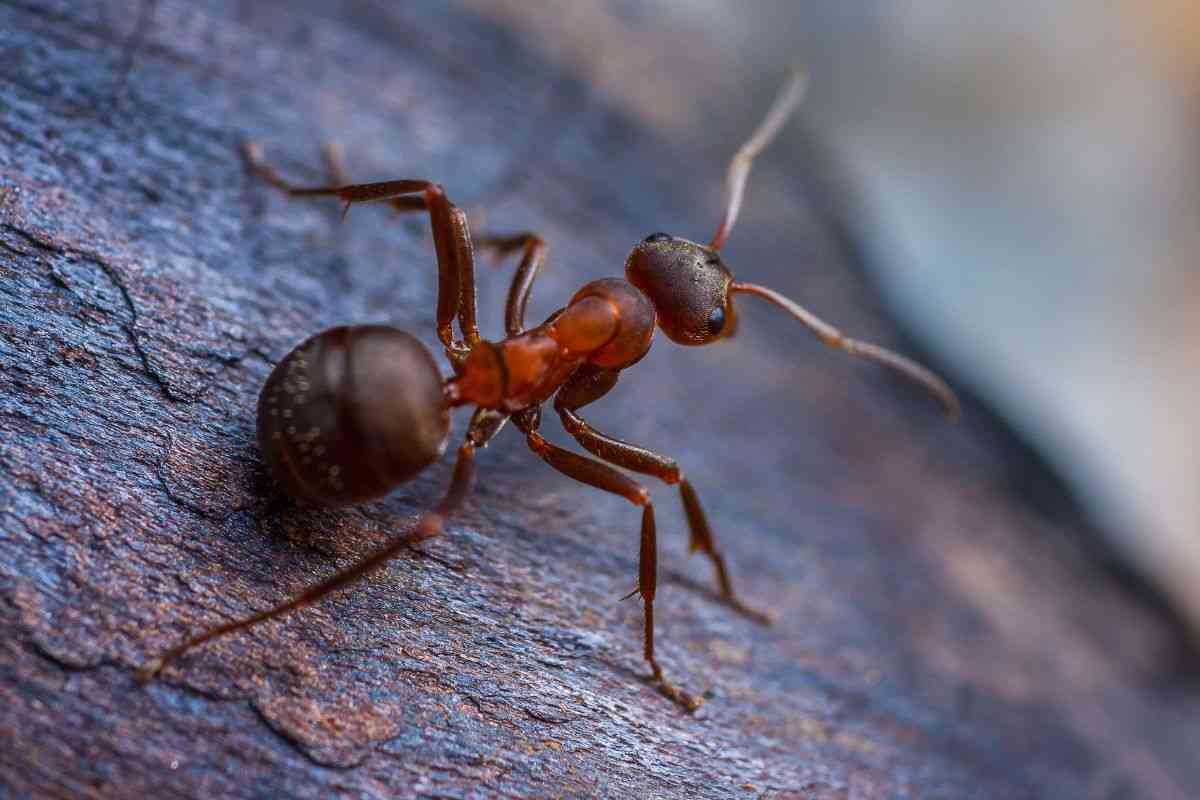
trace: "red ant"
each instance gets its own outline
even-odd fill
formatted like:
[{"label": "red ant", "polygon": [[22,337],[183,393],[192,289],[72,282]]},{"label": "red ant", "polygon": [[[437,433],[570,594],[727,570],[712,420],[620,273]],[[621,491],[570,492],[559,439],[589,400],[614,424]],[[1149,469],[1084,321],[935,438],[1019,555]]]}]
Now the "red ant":
[{"label": "red ant", "polygon": [[[768,288],[735,280],[718,255],[737,219],[753,158],[773,140],[802,97],[805,81],[798,73],[786,86],[756,130],[729,164],[725,214],[708,246],[658,232],[637,243],[625,262],[626,277],[589,282],[540,326],[525,328],[525,305],[546,253],[542,238],[530,233],[488,239],[482,244],[502,254],[522,253],[505,306],[506,337],[496,342],[482,339],[477,328],[473,249],[465,213],[450,202],[441,186],[421,179],[316,188],[295,188],[264,163],[256,146],[245,148],[252,167],[267,181],[292,196],[333,196],[346,204],[385,200],[400,212],[429,212],[439,269],[437,332],[455,374],[444,381],[431,354],[413,335],[381,325],[340,326],[315,335],[291,351],[271,372],[258,401],[257,426],[260,448],[280,489],[299,501],[324,506],[354,504],[386,494],[440,457],[448,444],[450,408],[476,405],[445,496],[410,532],[277,607],[193,636],[144,665],[138,676],[147,681],[172,660],[201,643],[306,606],[370,573],[410,546],[443,533],[445,518],[462,504],[473,480],[475,451],[483,447],[511,420],[537,456],[568,477],[620,496],[642,509],[638,588],[644,605],[644,656],[662,693],[689,711],[703,701],[669,683],[655,657],[653,606],[658,578],[655,513],[647,490],[610,464],[678,485],[691,533],[690,550],[703,552],[712,562],[723,600],[738,611],[765,624],[770,619],[739,601],[697,495],[674,459],[596,431],[577,412],[614,388],[620,373],[646,356],[657,325],[671,341],[684,345],[705,345],[733,335],[736,325],[734,295],[757,295],[791,314],[824,344],[879,363],[926,387],[952,418],[958,415],[958,401],[949,387],[929,370],[891,351],[847,337],[800,306]],[[594,459],[551,445],[539,434],[542,406],[551,398],[564,427]],[[454,338],[451,322],[457,317],[462,337]]]}]

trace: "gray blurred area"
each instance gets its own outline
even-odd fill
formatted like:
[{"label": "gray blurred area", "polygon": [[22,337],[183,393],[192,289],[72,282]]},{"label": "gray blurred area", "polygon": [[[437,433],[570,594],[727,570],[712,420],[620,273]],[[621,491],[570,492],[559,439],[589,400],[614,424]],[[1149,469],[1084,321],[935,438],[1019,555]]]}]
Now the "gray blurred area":
[{"label": "gray blurred area", "polygon": [[802,15],[827,34],[802,37],[819,86],[808,116],[852,172],[880,279],[913,326],[1067,476],[1128,553],[1200,625],[1200,454],[1200,275],[1194,267],[1200,236],[1200,5],[1172,0],[1142,2],[969,4],[934,1],[879,4],[870,15],[875,24],[858,26],[828,11]]},{"label": "gray blurred area", "polygon": [[1200,626],[1200,292],[1196,255],[1200,250],[1200,5],[1182,0],[987,3],[950,0],[797,3],[780,0],[742,4],[708,0],[663,0],[680,21],[712,36],[733,38],[745,62],[729,66],[730,79],[761,81],[800,61],[812,72],[812,89],[801,123],[832,155],[849,194],[850,220],[892,308],[956,376],[997,408],[1068,480],[1134,565],[1154,579],[1194,623]]}]

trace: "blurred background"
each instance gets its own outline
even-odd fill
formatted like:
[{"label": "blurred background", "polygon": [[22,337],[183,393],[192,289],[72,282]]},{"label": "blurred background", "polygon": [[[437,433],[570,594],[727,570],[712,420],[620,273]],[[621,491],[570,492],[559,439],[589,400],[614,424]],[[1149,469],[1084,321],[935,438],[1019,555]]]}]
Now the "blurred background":
[{"label": "blurred background", "polygon": [[[752,8],[723,0],[665,0],[629,6],[625,29],[581,3],[548,16],[530,13],[520,0],[471,0],[473,5],[527,31],[531,44],[576,60],[586,52],[597,84],[681,138],[695,136],[715,114],[753,119],[793,63],[811,72],[811,90],[799,122],[786,131],[792,147],[822,154],[834,214],[860,249],[861,262],[888,297],[890,306],[939,363],[1006,417],[1020,435],[1064,476],[1123,558],[1156,583],[1200,630],[1200,275],[1193,266],[1200,240],[1200,5],[1182,1],[962,3],[949,0],[865,0],[794,3],[787,0],[758,0]],[[673,100],[672,80],[692,79],[704,75],[714,106]],[[658,33],[631,48],[646,17],[675,26],[681,44],[663,53]],[[788,176],[755,174],[746,203],[748,215],[769,191],[763,185]],[[604,41],[622,41],[619,58],[608,52]],[[797,270],[820,270],[821,264],[797,259]],[[729,44],[716,52],[702,46],[709,39]]]}]

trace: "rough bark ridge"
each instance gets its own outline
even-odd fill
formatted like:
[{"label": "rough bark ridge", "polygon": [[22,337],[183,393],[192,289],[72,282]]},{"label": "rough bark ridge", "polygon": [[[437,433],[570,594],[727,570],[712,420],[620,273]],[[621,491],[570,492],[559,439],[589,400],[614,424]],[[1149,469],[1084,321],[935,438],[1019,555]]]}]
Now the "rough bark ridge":
[{"label": "rough bark ridge", "polygon": [[[767,308],[744,304],[739,339],[699,353],[659,344],[592,416],[603,429],[678,456],[703,497],[744,594],[779,615],[777,626],[761,630],[716,603],[705,562],[688,558],[675,494],[655,488],[661,515],[660,659],[680,683],[710,696],[697,716],[683,716],[642,681],[637,604],[615,602],[635,581],[637,514],[621,502],[565,482],[505,435],[481,457],[481,485],[446,538],[315,609],[199,650],[145,690],[135,687],[131,669],[182,632],[261,608],[371,548],[435,499],[449,473],[443,463],[388,500],[345,512],[299,512],[271,498],[253,443],[253,403],[270,365],[304,335],[334,322],[387,321],[432,340],[434,268],[426,224],[360,208],[342,225],[334,207],[289,202],[245,174],[236,152],[243,137],[261,139],[273,161],[301,179],[320,181],[318,142],[337,138],[357,178],[434,177],[493,230],[537,229],[553,248],[530,315],[545,314],[587,279],[616,273],[629,244],[657,228],[702,239],[715,221],[724,157],[745,121],[716,114],[703,142],[677,143],[589,87],[562,57],[547,61],[479,2],[473,10],[345,5],[342,18],[321,18],[322,6],[163,2],[152,5],[0,3],[0,794],[83,797],[574,796],[637,797],[1196,797],[1200,790],[1197,666],[1169,620],[1080,547],[1087,529],[1069,510],[1050,518],[1028,505],[1013,475],[1041,474],[978,414],[952,430],[903,385],[826,353]],[[727,257],[740,276],[777,286],[862,336],[895,338],[804,201],[804,165],[783,146],[761,166]],[[481,319],[497,332],[506,272],[481,276]]]}]

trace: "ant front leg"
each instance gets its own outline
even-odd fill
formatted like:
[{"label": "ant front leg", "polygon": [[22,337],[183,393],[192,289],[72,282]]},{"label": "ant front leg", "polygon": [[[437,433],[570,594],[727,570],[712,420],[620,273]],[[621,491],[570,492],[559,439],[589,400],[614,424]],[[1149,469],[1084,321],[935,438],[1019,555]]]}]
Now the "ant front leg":
[{"label": "ant front leg", "polygon": [[[347,211],[353,203],[386,201],[400,212],[428,210],[438,262],[439,284],[437,307],[437,333],[451,362],[458,368],[464,362],[469,349],[480,340],[476,317],[476,298],[474,274],[474,255],[466,214],[449,200],[441,186],[428,180],[406,179],[372,183],[308,188],[295,186],[284,179],[265,162],[260,146],[248,142],[243,149],[247,162],[265,181],[294,197],[334,196],[343,201]],[[456,315],[464,340],[455,340],[451,325]]]},{"label": "ant front leg", "polygon": [[761,624],[771,624],[770,616],[745,604],[734,592],[723,555],[717,550],[711,528],[696,493],[675,460],[652,451],[606,435],[596,430],[574,411],[606,395],[617,383],[619,371],[585,366],[572,375],[559,391],[555,399],[555,407],[564,427],[583,447],[603,460],[632,471],[657,477],[670,485],[679,485],[681,498],[688,522],[691,536],[689,547],[690,552],[702,551],[713,565],[723,601],[740,613]]},{"label": "ant front leg", "polygon": [[578,481],[624,498],[642,509],[639,561],[639,583],[635,592],[641,595],[644,608],[644,658],[649,663],[660,690],[664,695],[688,711],[693,711],[703,704],[702,699],[676,687],[667,680],[655,657],[654,648],[654,619],[653,606],[657,583],[657,547],[655,518],[648,492],[633,480],[604,463],[573,453],[548,442],[537,432],[540,416],[540,408],[515,414],[512,422],[527,436],[527,443],[531,450],[554,469]]}]

